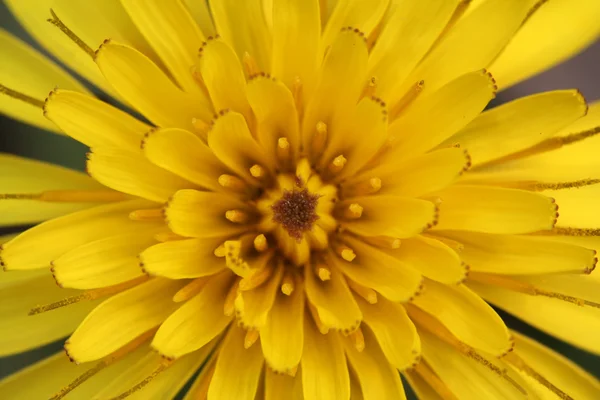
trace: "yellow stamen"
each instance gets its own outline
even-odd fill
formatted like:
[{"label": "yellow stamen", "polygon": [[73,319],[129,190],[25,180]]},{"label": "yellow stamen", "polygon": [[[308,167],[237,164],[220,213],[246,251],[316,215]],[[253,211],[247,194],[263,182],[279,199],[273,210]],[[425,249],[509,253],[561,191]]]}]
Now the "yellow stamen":
[{"label": "yellow stamen", "polygon": [[120,192],[105,190],[92,190],[88,191],[80,190],[53,190],[39,193],[5,194],[0,194],[0,200],[34,200],[46,202],[72,202],[76,203],[83,202],[101,203],[102,202],[115,202],[127,199],[127,195]]},{"label": "yellow stamen", "polygon": [[346,186],[343,187],[343,192],[346,197],[362,196],[365,195],[377,193],[382,187],[382,182],[380,178],[376,177],[372,177],[365,181],[364,181]]},{"label": "yellow stamen", "polygon": [[329,332],[329,328],[324,325],[319,316],[316,307],[309,301],[307,301],[311,315],[318,329],[321,334],[326,334]]},{"label": "yellow stamen", "polygon": [[376,237],[364,237],[363,240],[373,245],[378,247],[382,247],[392,249],[396,249],[400,248],[401,240],[397,238],[388,237],[384,236],[378,236]]},{"label": "yellow stamen", "polygon": [[372,289],[364,286],[350,279],[346,278],[346,281],[349,287],[357,294],[371,304],[376,304],[378,300],[377,293]]},{"label": "yellow stamen", "polygon": [[247,222],[249,219],[249,217],[247,213],[243,211],[239,210],[227,210],[225,214],[226,219],[230,221],[231,222],[238,223],[242,224]]},{"label": "yellow stamen", "polygon": [[297,373],[298,367],[297,365],[286,371],[285,370],[286,375],[293,377],[295,377]]},{"label": "yellow stamen", "polygon": [[327,281],[331,279],[331,271],[328,265],[324,264],[320,263],[322,264],[318,264],[315,268],[315,272],[321,281]]},{"label": "yellow stamen", "polygon": [[531,377],[547,388],[561,399],[566,399],[573,400],[573,397],[570,396],[551,383],[550,381],[545,378],[534,369],[526,363],[523,359],[513,352],[506,354],[504,360]]},{"label": "yellow stamen", "polygon": [[423,90],[425,83],[423,80],[421,80],[411,87],[407,93],[401,98],[399,102],[394,105],[391,110],[390,115],[391,119],[393,119],[399,115],[402,111],[414,101]]},{"label": "yellow stamen", "polygon": [[347,160],[343,155],[339,155],[333,159],[328,167],[330,172],[335,174],[342,170],[345,165],[346,165],[347,161]]},{"label": "yellow stamen", "polygon": [[224,315],[228,316],[232,316],[235,311],[235,300],[238,294],[239,285],[240,281],[240,278],[236,278],[235,282],[232,285],[226,297],[224,304]]},{"label": "yellow stamen", "polygon": [[241,179],[235,176],[227,174],[223,174],[218,177],[218,183],[223,187],[234,192],[240,193],[247,192],[248,188],[245,182]]},{"label": "yellow stamen", "polygon": [[312,144],[312,153],[317,155],[321,154],[324,149],[327,140],[328,128],[325,122],[319,121],[316,125],[315,129],[315,133],[313,137]]},{"label": "yellow stamen", "polygon": [[371,97],[375,96],[375,94],[377,87],[377,78],[374,76],[372,76],[367,83],[363,91],[362,96],[363,97]]},{"label": "yellow stamen", "polygon": [[163,232],[155,234],[154,237],[157,241],[161,242],[165,242],[185,239],[185,238],[181,236],[169,231],[170,232]]},{"label": "yellow stamen", "polygon": [[108,287],[89,290],[75,296],[71,296],[53,303],[34,307],[29,311],[28,315],[34,315],[60,308],[83,301],[94,300],[101,297],[115,294],[137,285],[147,280],[149,277],[143,276],[133,280]]},{"label": "yellow stamen", "polygon": [[227,250],[226,249],[224,244],[220,244],[214,251],[213,254],[217,257],[221,258],[226,257]]},{"label": "yellow stamen", "polygon": [[292,86],[292,92],[294,101],[298,115],[301,121],[304,109],[304,104],[303,84],[301,78],[298,76],[296,76],[293,81]]},{"label": "yellow stamen", "polygon": [[210,125],[204,121],[200,119],[196,118],[192,118],[192,121],[191,121],[195,131],[205,137],[210,129]]},{"label": "yellow stamen", "polygon": [[268,243],[266,238],[264,234],[260,234],[255,237],[253,244],[255,249],[259,252],[262,252],[268,249]]},{"label": "yellow stamen", "polygon": [[352,262],[356,257],[356,255],[353,250],[349,247],[345,245],[337,245],[336,250],[337,254],[341,256],[345,261]]},{"label": "yellow stamen", "polygon": [[287,138],[283,137],[282,137],[278,139],[277,144],[277,157],[280,162],[285,163],[289,161],[290,160],[291,152],[290,144]]},{"label": "yellow stamen", "polygon": [[9,88],[1,84],[0,85],[0,94],[3,94],[18,100],[22,101],[38,108],[43,109],[45,104],[44,100],[40,100],[25,94]]},{"label": "yellow stamen", "polygon": [[83,374],[79,376],[68,385],[64,387],[49,400],[59,400],[65,397],[66,395],[105,368],[118,361],[135,350],[141,345],[153,337],[157,329],[157,328],[147,331],[130,342],[104,358],[92,368],[88,370]]},{"label": "yellow stamen", "polygon": [[344,218],[351,219],[359,219],[362,215],[363,211],[363,207],[361,206],[357,203],[352,203],[347,207],[343,210],[343,214]]},{"label": "yellow stamen", "polygon": [[246,333],[244,341],[244,345],[245,349],[248,349],[258,340],[259,336],[259,331],[254,329],[249,329]]},{"label": "yellow stamen", "polygon": [[210,279],[210,277],[199,277],[190,282],[173,295],[173,302],[178,303],[186,301],[190,299],[200,292],[208,282]]},{"label": "yellow stamen", "polygon": [[409,370],[408,374],[416,373],[444,400],[459,400],[450,390],[433,370],[428,366],[424,360],[422,360],[414,366],[414,372],[410,371]]},{"label": "yellow stamen", "polygon": [[247,52],[245,52],[243,56],[243,63],[245,71],[246,71],[247,77],[251,77],[255,75],[259,72],[259,69],[256,60]]},{"label": "yellow stamen", "polygon": [[260,179],[265,177],[266,171],[263,167],[257,164],[255,164],[249,170],[251,175],[255,178]]},{"label": "yellow stamen", "polygon": [[150,220],[163,219],[164,215],[164,211],[161,207],[157,209],[148,209],[138,210],[134,211],[129,214],[129,219],[137,221],[145,221]]},{"label": "yellow stamen", "polygon": [[110,400],[122,400],[128,397],[143,388],[169,367],[172,365],[173,361],[171,360],[164,359],[161,363],[152,373],[130,389],[116,397]]},{"label": "yellow stamen", "polygon": [[308,181],[312,174],[312,168],[309,160],[303,157],[298,163],[296,167],[296,177],[298,178],[300,186],[304,186]]},{"label": "yellow stamen", "polygon": [[349,336],[358,352],[362,352],[364,350],[365,346],[365,342],[363,333],[361,328],[359,327],[347,336]]},{"label": "yellow stamen", "polygon": [[89,46],[72,31],[62,22],[51,8],[50,11],[52,18],[46,20],[55,26],[59,29],[66,35],[81,49],[85,52],[93,59],[95,59],[95,53],[93,49]]},{"label": "yellow stamen", "polygon": [[239,288],[240,291],[246,291],[251,290],[259,286],[263,283],[267,281],[272,275],[274,268],[270,265],[268,265],[256,271],[253,271],[248,277],[244,278],[240,281]]},{"label": "yellow stamen", "polygon": [[282,293],[288,296],[290,296],[293,292],[295,288],[294,277],[291,272],[288,269],[284,274],[281,285],[281,289]]}]

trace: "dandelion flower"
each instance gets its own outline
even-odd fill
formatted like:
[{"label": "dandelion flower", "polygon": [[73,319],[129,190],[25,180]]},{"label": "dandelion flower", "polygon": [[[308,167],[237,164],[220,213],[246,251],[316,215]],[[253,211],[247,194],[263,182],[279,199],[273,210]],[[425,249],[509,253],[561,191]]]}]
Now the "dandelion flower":
[{"label": "dandelion flower", "polygon": [[490,303],[561,339],[596,354],[600,353],[600,283],[594,271],[600,226],[598,161],[600,104],[588,105],[575,89],[541,93],[484,111],[495,92],[566,58],[598,37],[598,1],[480,0],[321,1],[313,0],[181,0],[108,0],[95,2],[8,0],[8,7],[42,45],[84,78],[136,113],[131,115],[100,100],[56,65],[5,32],[0,32],[0,111],[33,125],[63,133],[90,147],[86,175],[31,160],[2,154],[2,223],[8,226],[40,223],[2,244],[0,352],[8,356],[66,337],[65,350],[0,382],[3,399],[172,398],[191,380],[186,399],[404,399],[402,374],[420,397],[445,399],[598,398],[599,382],[561,356],[507,327]]}]

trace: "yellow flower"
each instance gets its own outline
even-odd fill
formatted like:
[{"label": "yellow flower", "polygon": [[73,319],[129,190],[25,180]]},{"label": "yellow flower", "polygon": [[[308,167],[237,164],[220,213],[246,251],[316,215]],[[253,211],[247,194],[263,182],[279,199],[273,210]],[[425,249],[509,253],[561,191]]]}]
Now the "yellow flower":
[{"label": "yellow flower", "polygon": [[28,123],[64,133],[92,148],[86,165],[90,176],[15,156],[1,155],[3,226],[41,223],[3,244],[0,256],[5,271],[0,278],[0,355],[11,355],[69,336],[62,352],[0,381],[2,399],[173,398],[198,369],[186,399],[404,399],[400,372],[420,397],[436,399],[598,398],[599,382],[554,352],[509,329],[488,302],[567,342],[599,355],[600,282],[593,272],[600,243],[599,191],[600,102],[589,107],[577,90],[563,90],[534,95],[482,112],[497,91],[555,64],[592,42],[599,34],[600,1],[591,0],[425,0],[320,1],[314,0],[209,0],[172,0],[73,1],[7,0],[8,7],[38,41],[74,71],[147,119],[146,123],[98,99],[56,65],[5,32],[0,31],[0,111]]}]

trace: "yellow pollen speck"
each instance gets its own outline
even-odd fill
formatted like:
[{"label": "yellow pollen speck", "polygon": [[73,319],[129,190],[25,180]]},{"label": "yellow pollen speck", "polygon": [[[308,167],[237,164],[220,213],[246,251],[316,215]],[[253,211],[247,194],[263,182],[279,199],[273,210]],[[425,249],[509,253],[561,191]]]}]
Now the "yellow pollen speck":
[{"label": "yellow pollen speck", "polygon": [[227,210],[225,214],[226,219],[232,222],[237,223],[243,223],[247,222],[249,218],[248,214],[243,211],[237,210]]},{"label": "yellow pollen speck", "polygon": [[345,260],[349,262],[352,262],[356,257],[356,255],[352,249],[347,246],[343,245],[339,245],[336,249],[337,253]]},{"label": "yellow pollen speck", "polygon": [[321,264],[322,265],[318,265],[316,269],[317,275],[321,281],[327,281],[331,279],[331,271],[327,265]]},{"label": "yellow pollen speck", "polygon": [[261,166],[257,164],[255,164],[249,170],[251,175],[255,178],[259,179],[264,177],[266,173],[265,169]]},{"label": "yellow pollen speck", "polygon": [[223,174],[218,177],[218,183],[223,187],[230,190],[237,192],[243,192],[247,190],[247,187],[244,181],[237,177],[227,174]]},{"label": "yellow pollen speck", "polygon": [[357,203],[351,203],[344,211],[344,217],[350,219],[357,219],[361,217],[363,212],[363,207],[361,206]]},{"label": "yellow pollen speck", "polygon": [[333,173],[337,173],[338,172],[346,165],[347,160],[343,155],[339,155],[333,159],[329,166],[329,170]]},{"label": "yellow pollen speck", "polygon": [[328,128],[326,123],[320,120],[316,125],[315,129],[315,133],[312,142],[312,150],[313,154],[320,154],[323,150],[325,146],[327,140]]},{"label": "yellow pollen speck", "polygon": [[289,272],[287,272],[284,276],[282,281],[281,288],[282,293],[288,296],[290,296],[293,292],[295,288],[294,280],[293,275]]},{"label": "yellow pollen speck", "polygon": [[260,234],[255,237],[255,238],[253,242],[254,246],[257,251],[262,252],[268,249],[268,243],[266,238],[264,234]]}]

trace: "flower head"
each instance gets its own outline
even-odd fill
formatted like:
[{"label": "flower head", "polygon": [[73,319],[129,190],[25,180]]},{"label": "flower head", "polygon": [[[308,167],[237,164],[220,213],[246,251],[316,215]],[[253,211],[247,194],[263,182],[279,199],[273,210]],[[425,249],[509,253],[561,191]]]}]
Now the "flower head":
[{"label": "flower head", "polygon": [[[24,45],[2,33],[1,39],[13,48],[15,65],[34,58],[39,64],[40,86],[60,84],[45,98],[10,76],[2,82],[2,111],[46,128],[50,121],[67,135],[91,147],[87,160],[89,179],[73,172],[7,156],[2,161],[15,168],[1,198],[23,213],[10,222],[41,223],[2,245],[0,257],[7,276],[3,295],[28,307],[30,316],[10,313],[19,328],[7,353],[20,351],[70,335],[63,346],[73,365],[60,354],[0,384],[0,391],[21,398],[50,396],[172,398],[198,369],[188,397],[215,399],[295,398],[318,399],[404,399],[401,372],[420,396],[446,398],[528,398],[551,393],[562,398],[588,398],[600,390],[598,381],[523,335],[510,331],[488,301],[563,339],[594,352],[600,352],[594,333],[573,333],[558,316],[574,319],[581,330],[592,332],[600,308],[594,271],[599,223],[592,210],[599,185],[591,167],[598,141],[600,106],[588,106],[578,90],[563,90],[531,96],[485,111],[497,91],[565,57],[597,36],[599,28],[586,15],[600,12],[597,2],[578,1],[574,10],[565,11],[560,0],[546,7],[534,0],[333,2],[331,13],[323,0],[210,1],[210,11],[203,1],[122,1],[97,3],[98,27],[86,5],[58,2],[43,28],[22,2],[8,1],[13,11],[42,42],[85,77],[146,118],[146,122],[91,96],[84,88]],[[561,12],[591,29],[573,40],[573,47],[525,58],[533,37]],[[33,396],[27,379],[43,385]],[[78,61],[65,56],[72,47]]]}]

